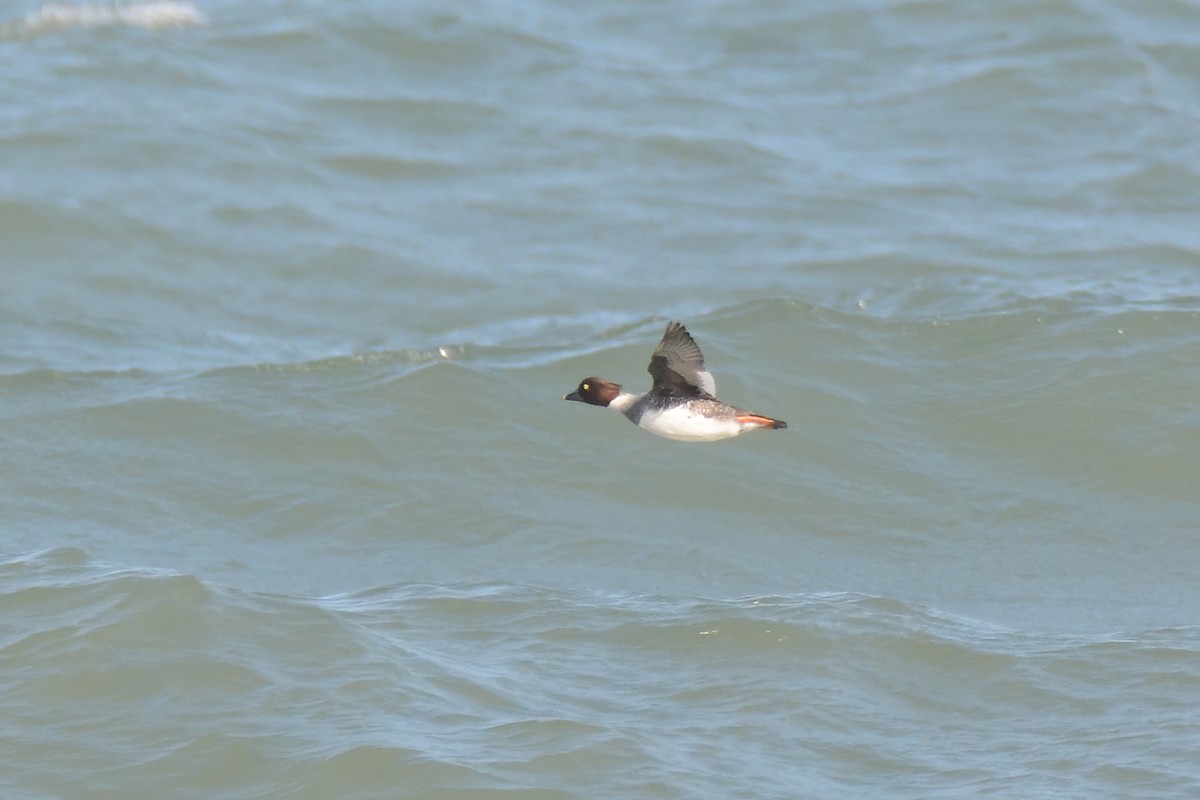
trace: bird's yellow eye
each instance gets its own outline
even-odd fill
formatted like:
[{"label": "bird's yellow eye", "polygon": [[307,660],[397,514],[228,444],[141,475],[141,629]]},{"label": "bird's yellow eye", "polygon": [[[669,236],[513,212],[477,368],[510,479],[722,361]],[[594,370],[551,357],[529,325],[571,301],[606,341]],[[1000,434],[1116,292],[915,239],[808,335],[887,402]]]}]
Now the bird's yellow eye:
[{"label": "bird's yellow eye", "polygon": [[582,385],[582,389],[585,391],[590,391],[590,387],[589,384],[585,383],[583,384]]}]

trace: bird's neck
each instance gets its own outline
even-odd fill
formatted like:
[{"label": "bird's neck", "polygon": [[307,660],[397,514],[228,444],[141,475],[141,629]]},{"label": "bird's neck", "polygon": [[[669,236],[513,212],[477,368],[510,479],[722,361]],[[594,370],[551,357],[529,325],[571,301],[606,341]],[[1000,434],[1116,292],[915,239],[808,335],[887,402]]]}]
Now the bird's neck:
[{"label": "bird's neck", "polygon": [[641,395],[623,391],[608,403],[608,408],[621,412],[625,411],[637,401]]}]

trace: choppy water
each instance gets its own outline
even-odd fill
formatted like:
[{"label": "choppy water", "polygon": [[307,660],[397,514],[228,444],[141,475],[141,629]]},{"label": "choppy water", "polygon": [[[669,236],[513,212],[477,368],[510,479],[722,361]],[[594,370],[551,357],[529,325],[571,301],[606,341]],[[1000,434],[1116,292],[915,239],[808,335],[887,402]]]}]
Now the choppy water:
[{"label": "choppy water", "polygon": [[[0,26],[0,787],[5,797],[570,798],[1191,798],[1200,794],[1200,499],[1200,6],[1189,2],[918,2],[416,3],[218,2],[6,6]],[[723,398],[788,420],[791,428],[709,445],[678,445],[560,396],[590,373],[637,385],[666,319],[684,319],[703,346]]]}]

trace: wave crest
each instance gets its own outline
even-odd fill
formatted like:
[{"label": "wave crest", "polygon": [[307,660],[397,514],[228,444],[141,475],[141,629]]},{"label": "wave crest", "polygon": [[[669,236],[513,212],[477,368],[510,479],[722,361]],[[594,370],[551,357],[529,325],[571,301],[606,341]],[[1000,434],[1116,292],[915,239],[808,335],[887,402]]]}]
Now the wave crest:
[{"label": "wave crest", "polygon": [[26,33],[41,33],[64,28],[118,25],[150,30],[156,30],[204,25],[207,19],[192,3],[170,0],[160,0],[150,2],[123,4],[76,5],[60,3],[49,3],[25,17],[22,27]]}]

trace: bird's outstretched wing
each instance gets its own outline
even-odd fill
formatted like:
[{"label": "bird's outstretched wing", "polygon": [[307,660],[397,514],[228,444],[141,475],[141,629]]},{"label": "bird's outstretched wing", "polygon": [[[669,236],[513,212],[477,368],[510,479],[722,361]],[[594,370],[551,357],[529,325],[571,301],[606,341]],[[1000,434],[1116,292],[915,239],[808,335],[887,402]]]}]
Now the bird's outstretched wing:
[{"label": "bird's outstretched wing", "polygon": [[652,392],[681,397],[714,398],[716,390],[714,378],[705,368],[702,351],[682,324],[677,322],[669,322],[663,337],[649,362],[648,371],[653,379]]}]

